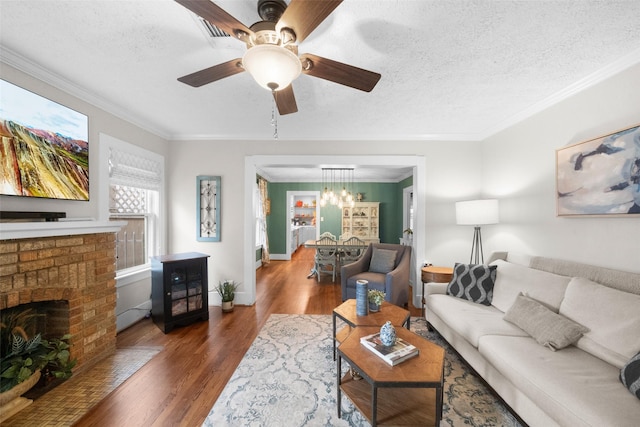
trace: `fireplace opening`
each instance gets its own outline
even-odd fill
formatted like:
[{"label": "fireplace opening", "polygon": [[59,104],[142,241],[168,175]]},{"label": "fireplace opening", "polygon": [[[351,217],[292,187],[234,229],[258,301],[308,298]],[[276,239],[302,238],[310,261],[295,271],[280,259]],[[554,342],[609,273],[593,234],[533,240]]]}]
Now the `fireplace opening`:
[{"label": "fireplace opening", "polygon": [[[63,381],[56,381],[57,378],[66,379],[61,372],[56,375],[55,371],[62,369],[66,362],[74,360],[71,354],[72,350],[68,348],[69,341],[65,337],[70,331],[69,306],[68,301],[62,300],[32,302],[1,310],[1,351],[3,382],[2,390],[20,380],[14,379],[14,374],[4,377],[7,369],[13,364],[16,357],[20,360],[32,359],[34,364],[29,366],[40,366],[41,375],[38,383],[24,395],[32,399],[37,398]],[[70,377],[75,362],[71,362],[67,371]],[[36,372],[35,368],[31,368],[32,373]],[[55,355],[52,362],[51,355]],[[25,362],[16,362],[21,364]]]},{"label": "fireplace opening", "polygon": [[26,311],[30,311],[34,315],[33,333],[40,333],[43,339],[59,338],[68,333],[70,329],[69,310],[69,305],[67,300],[57,300],[55,301],[47,301],[33,302],[20,305],[2,310],[2,319],[6,316],[15,316]]}]

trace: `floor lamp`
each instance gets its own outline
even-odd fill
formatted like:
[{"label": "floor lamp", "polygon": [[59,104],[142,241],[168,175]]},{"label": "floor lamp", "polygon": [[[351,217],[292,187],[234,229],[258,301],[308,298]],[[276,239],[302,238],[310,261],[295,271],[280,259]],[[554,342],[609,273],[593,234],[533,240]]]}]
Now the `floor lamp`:
[{"label": "floor lamp", "polygon": [[481,225],[492,224],[498,223],[499,214],[498,207],[498,200],[494,199],[487,199],[485,200],[477,200],[456,202],[456,223],[459,225],[474,225],[474,235],[472,245],[470,260],[470,264],[475,264],[484,263],[484,259],[482,246]]}]

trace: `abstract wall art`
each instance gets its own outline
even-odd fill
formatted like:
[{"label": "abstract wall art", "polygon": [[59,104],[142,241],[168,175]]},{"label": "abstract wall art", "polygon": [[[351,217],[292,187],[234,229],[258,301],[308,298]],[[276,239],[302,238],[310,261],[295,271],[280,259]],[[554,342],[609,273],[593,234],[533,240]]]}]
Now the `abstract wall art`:
[{"label": "abstract wall art", "polygon": [[1,79],[0,80],[0,194],[14,196],[89,201],[89,165],[88,116]]},{"label": "abstract wall art", "polygon": [[640,215],[640,124],[632,127],[590,140],[556,150],[557,216],[580,216],[584,215],[615,216]]}]

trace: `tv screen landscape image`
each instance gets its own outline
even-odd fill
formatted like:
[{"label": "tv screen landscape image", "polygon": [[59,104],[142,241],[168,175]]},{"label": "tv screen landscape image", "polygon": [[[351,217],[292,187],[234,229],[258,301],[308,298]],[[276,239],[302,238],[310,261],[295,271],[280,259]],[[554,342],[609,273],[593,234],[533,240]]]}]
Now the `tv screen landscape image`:
[{"label": "tv screen landscape image", "polygon": [[5,195],[87,201],[89,197],[89,170],[88,117],[76,111],[0,79],[0,194]]}]

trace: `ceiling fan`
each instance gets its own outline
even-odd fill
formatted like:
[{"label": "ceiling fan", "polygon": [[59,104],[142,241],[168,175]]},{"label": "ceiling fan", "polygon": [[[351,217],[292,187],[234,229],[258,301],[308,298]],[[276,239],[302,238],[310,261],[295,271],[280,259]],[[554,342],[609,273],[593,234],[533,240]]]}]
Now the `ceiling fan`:
[{"label": "ceiling fan", "polygon": [[292,0],[288,6],[283,0],[259,0],[257,9],[262,20],[248,28],[220,7],[208,0],[174,0],[179,4],[246,44],[247,50],[243,57],[228,61],[179,78],[179,81],[194,87],[198,87],[245,71],[249,72],[259,85],[272,92],[280,115],[298,112],[291,82],[302,73],[368,92],[373,89],[381,77],[380,74],[311,54],[307,53],[298,56],[298,46],[343,0]]}]

